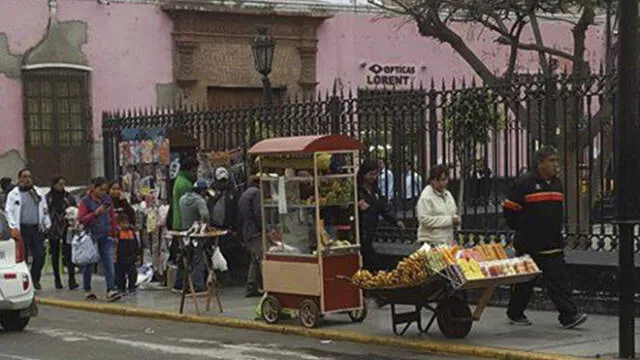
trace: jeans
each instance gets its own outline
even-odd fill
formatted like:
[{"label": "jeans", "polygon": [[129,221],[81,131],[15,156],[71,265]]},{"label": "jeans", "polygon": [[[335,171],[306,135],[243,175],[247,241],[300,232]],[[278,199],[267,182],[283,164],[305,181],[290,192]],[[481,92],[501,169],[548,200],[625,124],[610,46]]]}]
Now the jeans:
[{"label": "jeans", "polygon": [[[97,239],[98,250],[106,283],[106,288],[107,292],[115,290],[114,249],[114,242],[112,238],[108,237],[105,238]],[[94,267],[94,263],[83,267],[82,271],[83,273],[83,289],[88,292],[91,291],[91,283]]]},{"label": "jeans", "polygon": [[28,260],[30,255],[32,258],[31,268],[30,272],[34,283],[38,284],[40,282],[42,270],[45,262],[45,249],[44,236],[40,230],[39,225],[27,225],[23,224],[21,227],[21,235],[23,239],[25,247],[25,255]]}]

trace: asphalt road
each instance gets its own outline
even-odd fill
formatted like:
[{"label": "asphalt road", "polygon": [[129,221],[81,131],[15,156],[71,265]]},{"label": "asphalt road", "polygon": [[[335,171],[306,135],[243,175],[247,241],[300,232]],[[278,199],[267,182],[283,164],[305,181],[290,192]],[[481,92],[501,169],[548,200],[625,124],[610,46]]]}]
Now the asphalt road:
[{"label": "asphalt road", "polygon": [[49,307],[41,307],[39,316],[33,319],[25,332],[19,333],[0,332],[0,360],[99,360],[116,359],[157,360],[161,359],[180,360],[267,360],[399,360],[412,359],[447,360],[455,358],[420,353],[392,348],[329,341],[270,333],[174,322],[108,315]]}]

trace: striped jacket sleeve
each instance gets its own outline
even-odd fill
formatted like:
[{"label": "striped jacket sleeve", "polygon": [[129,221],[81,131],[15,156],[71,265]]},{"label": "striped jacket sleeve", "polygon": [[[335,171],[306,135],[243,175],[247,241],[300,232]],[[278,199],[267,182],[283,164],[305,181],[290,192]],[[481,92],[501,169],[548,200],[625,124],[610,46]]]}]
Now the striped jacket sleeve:
[{"label": "striped jacket sleeve", "polygon": [[518,181],[513,187],[509,193],[507,197],[502,204],[503,209],[503,213],[509,227],[513,230],[517,229],[518,220],[520,217],[524,205],[524,201],[525,189],[522,182]]}]

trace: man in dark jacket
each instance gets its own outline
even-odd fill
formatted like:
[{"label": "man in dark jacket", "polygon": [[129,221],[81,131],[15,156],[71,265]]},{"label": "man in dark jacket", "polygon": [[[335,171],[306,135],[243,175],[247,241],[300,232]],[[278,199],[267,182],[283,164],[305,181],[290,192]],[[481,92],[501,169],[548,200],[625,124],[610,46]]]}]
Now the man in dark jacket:
[{"label": "man in dark jacket", "polygon": [[220,249],[224,257],[228,260],[229,270],[229,275],[235,280],[239,280],[240,273],[238,272],[241,266],[244,254],[240,241],[236,241],[237,234],[238,212],[238,204],[239,194],[233,183],[228,170],[224,167],[220,167],[215,170],[214,179],[212,186],[215,192],[214,196],[208,198],[208,205],[210,216],[209,225],[221,229],[230,230],[232,235],[224,236],[220,241]]},{"label": "man in dark jacket", "polygon": [[209,202],[210,220],[211,225],[218,228],[235,230],[237,226],[237,221],[238,201],[239,195],[230,180],[229,175],[229,171],[223,167],[219,167],[215,172],[214,181],[212,185],[215,191],[215,195],[211,197]]},{"label": "man in dark jacket", "polygon": [[[558,151],[554,148],[549,146],[541,148],[535,155],[535,169],[519,179],[503,203],[504,215],[510,228],[516,231],[514,245],[518,255],[528,254],[532,257],[543,273],[549,296],[560,313],[558,319],[563,327],[569,329],[583,324],[587,319],[587,315],[578,312],[577,307],[572,298],[572,292],[565,264],[564,253],[565,242],[562,234],[563,220],[563,193],[562,182],[558,177],[560,170]],[[532,325],[524,313],[532,294],[536,279],[529,282],[516,285],[513,289],[507,313],[512,324],[525,326]]]},{"label": "man in dark jacket", "polygon": [[242,240],[250,255],[250,263],[246,286],[246,297],[256,297],[261,295],[262,291],[262,280],[261,263],[263,254],[262,231],[261,200],[260,190],[258,186],[256,178],[251,178],[248,183],[248,187],[241,196],[239,200],[238,211],[239,222]]}]

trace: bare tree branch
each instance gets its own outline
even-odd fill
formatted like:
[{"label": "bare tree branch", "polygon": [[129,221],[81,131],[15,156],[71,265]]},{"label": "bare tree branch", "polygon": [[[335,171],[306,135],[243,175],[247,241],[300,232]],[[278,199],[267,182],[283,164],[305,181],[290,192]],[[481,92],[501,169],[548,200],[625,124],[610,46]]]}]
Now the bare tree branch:
[{"label": "bare tree branch", "polygon": [[521,33],[524,28],[525,22],[520,22],[515,34],[514,38],[515,38],[510,48],[510,53],[508,65],[506,73],[502,76],[508,79],[512,79],[514,73],[517,60],[518,50],[518,46],[521,34]]},{"label": "bare tree branch", "polygon": [[529,17],[530,19],[533,35],[534,33],[535,44],[542,48],[538,52],[540,65],[546,75],[549,76],[550,69],[548,66],[545,52],[542,49],[544,46],[544,42],[542,38],[540,27],[535,13],[531,13]]},{"label": "bare tree branch", "polygon": [[[572,54],[556,49],[544,46],[539,46],[533,43],[520,43],[517,45],[519,49],[529,51],[535,51],[539,52],[541,51],[547,54],[567,59],[573,61],[574,57]],[[505,45],[512,45],[512,40],[506,37],[502,36],[495,41],[499,43]]]},{"label": "bare tree branch", "polygon": [[537,15],[538,19],[561,22],[567,23],[574,26],[578,23],[577,22],[562,18],[558,17],[550,16],[542,14],[538,14],[540,15]]}]

